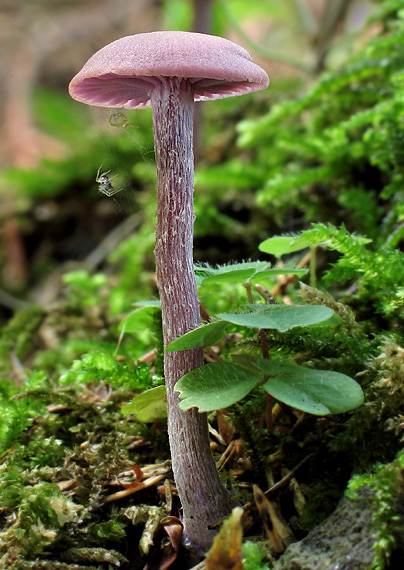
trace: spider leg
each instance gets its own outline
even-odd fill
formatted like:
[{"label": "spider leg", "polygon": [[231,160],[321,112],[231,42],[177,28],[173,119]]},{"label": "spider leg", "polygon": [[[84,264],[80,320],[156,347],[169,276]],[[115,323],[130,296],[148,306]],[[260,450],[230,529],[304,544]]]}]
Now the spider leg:
[{"label": "spider leg", "polygon": [[102,168],[105,161],[105,158],[99,167],[97,173],[96,180],[97,182],[100,176],[100,172]]},{"label": "spider leg", "polygon": [[114,188],[113,189],[112,185],[110,189],[105,187],[102,190],[100,187],[101,192],[103,192],[106,196],[111,197],[116,194],[120,192],[123,188],[122,187]]}]

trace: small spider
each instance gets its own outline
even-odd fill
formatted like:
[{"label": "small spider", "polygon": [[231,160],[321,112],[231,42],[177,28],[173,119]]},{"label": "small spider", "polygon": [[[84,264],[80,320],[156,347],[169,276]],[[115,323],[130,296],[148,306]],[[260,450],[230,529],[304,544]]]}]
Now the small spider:
[{"label": "small spider", "polygon": [[121,191],[122,189],[121,187],[115,188],[113,187],[110,179],[108,175],[111,171],[109,170],[103,173],[100,173],[103,163],[102,163],[97,172],[96,181],[99,185],[99,191],[104,194],[108,197],[111,197]]}]

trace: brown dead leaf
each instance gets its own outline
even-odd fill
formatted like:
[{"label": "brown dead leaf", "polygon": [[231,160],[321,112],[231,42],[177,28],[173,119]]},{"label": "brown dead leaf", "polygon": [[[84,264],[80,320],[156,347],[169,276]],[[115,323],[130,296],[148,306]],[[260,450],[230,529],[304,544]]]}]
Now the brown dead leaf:
[{"label": "brown dead leaf", "polygon": [[286,548],[290,544],[296,540],[293,533],[279,512],[274,502],[267,499],[267,498],[261,489],[257,485],[253,485],[253,490],[255,503],[263,523],[264,527],[273,549],[277,554],[281,554]]},{"label": "brown dead leaf", "polygon": [[235,428],[227,418],[227,413],[223,410],[217,410],[217,416],[218,430],[224,441],[228,444],[232,441],[235,432]]},{"label": "brown dead leaf", "polygon": [[168,537],[169,541],[163,539],[161,542],[160,547],[155,550],[150,560],[146,565],[143,570],[167,570],[177,558],[178,552],[181,545],[181,542],[183,530],[183,524],[177,517],[171,516],[166,516],[160,523]]},{"label": "brown dead leaf", "polygon": [[205,564],[206,570],[245,570],[241,559],[243,558],[241,548],[242,544],[243,532],[241,521],[243,514],[243,510],[240,506],[233,509],[229,518],[225,520],[219,534],[215,537],[213,545],[206,557]]}]

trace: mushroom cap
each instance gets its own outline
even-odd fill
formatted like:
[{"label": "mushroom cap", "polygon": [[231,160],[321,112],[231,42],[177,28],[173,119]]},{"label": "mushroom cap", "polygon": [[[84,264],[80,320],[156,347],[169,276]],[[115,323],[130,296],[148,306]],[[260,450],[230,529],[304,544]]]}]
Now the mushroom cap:
[{"label": "mushroom cap", "polygon": [[267,88],[269,81],[266,72],[253,62],[248,52],[240,46],[226,39],[216,36],[197,33],[176,31],[160,31],[127,36],[113,42],[102,48],[91,57],[70,83],[69,88],[70,95],[78,101],[96,106],[111,107],[141,108],[150,107],[150,94],[157,82],[161,81],[161,77],[177,77],[190,79],[195,91],[195,100],[210,100],[239,95]]}]

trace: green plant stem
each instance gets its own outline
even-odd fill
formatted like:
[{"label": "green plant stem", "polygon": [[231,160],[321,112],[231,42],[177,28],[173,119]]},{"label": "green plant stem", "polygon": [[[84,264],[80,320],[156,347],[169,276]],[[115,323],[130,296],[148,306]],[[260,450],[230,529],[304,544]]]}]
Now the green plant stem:
[{"label": "green plant stem", "polygon": [[[266,393],[266,424],[268,431],[272,432],[274,429],[274,425],[272,412],[273,406],[273,399],[270,394]],[[262,354],[263,358],[270,359],[269,349],[268,348],[268,344],[265,331],[264,329],[259,329],[259,334],[261,342]],[[263,378],[263,384],[270,378],[265,374]]]},{"label": "green plant stem", "polygon": [[316,288],[316,249],[317,249],[315,245],[313,247],[313,245],[309,247],[311,252],[310,261],[310,285],[312,288]]}]

